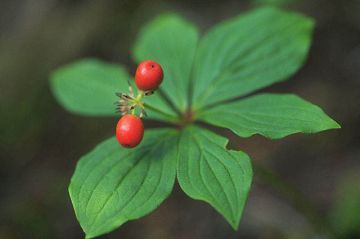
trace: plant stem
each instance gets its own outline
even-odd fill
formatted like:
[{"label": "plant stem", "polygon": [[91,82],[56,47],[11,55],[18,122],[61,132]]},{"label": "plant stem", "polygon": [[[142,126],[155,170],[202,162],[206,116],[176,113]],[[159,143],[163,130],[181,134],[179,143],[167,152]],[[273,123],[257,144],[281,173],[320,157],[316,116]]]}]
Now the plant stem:
[{"label": "plant stem", "polygon": [[276,191],[289,201],[295,209],[304,215],[307,219],[313,226],[317,232],[327,235],[330,238],[335,238],[333,231],[329,224],[328,225],[327,219],[320,215],[318,211],[311,202],[307,199],[305,195],[287,182],[278,175],[278,174],[267,168],[253,162],[253,166],[255,174],[264,184],[267,184]]},{"label": "plant stem", "polygon": [[163,115],[167,117],[170,121],[175,122],[179,121],[178,120],[177,118],[172,115],[165,112],[148,104],[144,103],[143,102],[143,107],[144,105],[145,109],[149,109],[153,111]]},{"label": "plant stem", "polygon": [[[130,101],[132,102],[136,105],[140,107],[144,110],[146,109],[146,108],[163,115],[167,117],[170,121],[175,122],[177,121],[177,118],[159,109],[145,103],[142,100],[145,95],[145,94],[143,91],[139,90],[137,96],[132,100]],[[131,110],[132,114],[135,114],[135,109]]]}]

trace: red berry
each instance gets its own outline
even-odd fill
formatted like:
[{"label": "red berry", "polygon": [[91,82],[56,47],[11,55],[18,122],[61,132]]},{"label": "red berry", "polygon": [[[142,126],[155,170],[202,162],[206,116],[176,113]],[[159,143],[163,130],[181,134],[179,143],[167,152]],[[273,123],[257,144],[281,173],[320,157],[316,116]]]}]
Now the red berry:
[{"label": "red berry", "polygon": [[125,114],[118,122],[116,128],[116,136],[119,143],[123,146],[127,148],[132,148],[138,145],[141,141],[143,137],[144,131],[144,127],[141,119],[134,115],[130,114]]},{"label": "red berry", "polygon": [[140,63],[137,68],[135,76],[135,82],[139,90],[148,91],[157,89],[161,83],[163,79],[163,72],[162,68],[159,64],[155,62],[150,60],[147,60]]}]

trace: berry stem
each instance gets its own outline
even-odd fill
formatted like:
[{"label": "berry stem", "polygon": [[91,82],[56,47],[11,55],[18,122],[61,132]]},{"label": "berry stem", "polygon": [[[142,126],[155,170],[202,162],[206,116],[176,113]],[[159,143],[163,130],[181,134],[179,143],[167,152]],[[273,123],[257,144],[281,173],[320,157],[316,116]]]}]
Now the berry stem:
[{"label": "berry stem", "polygon": [[141,90],[139,90],[138,94],[134,100],[134,103],[141,107],[144,111],[146,108],[163,115],[166,116],[169,120],[173,121],[177,121],[177,118],[167,113],[162,111],[159,109],[145,103],[142,100],[145,95],[145,92]]},{"label": "berry stem", "polygon": [[143,97],[144,97],[145,93],[143,91],[139,90],[137,97],[136,96],[135,100],[137,103],[141,102]]},{"label": "berry stem", "polygon": [[[136,115],[136,110],[137,106],[141,108],[141,112],[140,114],[141,116],[146,115],[145,109],[147,108],[164,116],[170,121],[174,123],[176,123],[180,120],[178,118],[157,108],[150,105],[144,103],[142,98],[146,96],[146,92],[139,90],[137,95],[135,96],[137,97],[127,95],[123,93],[116,93],[116,95],[120,97],[123,102],[117,103],[119,104],[123,103],[122,104],[126,103],[126,107],[128,107],[126,113],[129,113],[133,115]],[[130,93],[133,94],[133,92]]]}]

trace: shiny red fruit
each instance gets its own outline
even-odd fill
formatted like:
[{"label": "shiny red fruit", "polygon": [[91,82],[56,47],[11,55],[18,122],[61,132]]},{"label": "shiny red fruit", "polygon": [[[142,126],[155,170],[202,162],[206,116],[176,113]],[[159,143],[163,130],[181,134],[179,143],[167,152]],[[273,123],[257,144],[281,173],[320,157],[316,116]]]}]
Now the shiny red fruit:
[{"label": "shiny red fruit", "polygon": [[150,60],[148,60],[141,62],[138,66],[135,75],[135,82],[138,88],[139,89],[143,91],[149,91],[157,89],[161,83],[163,79],[163,72],[162,68],[159,64],[155,62]]},{"label": "shiny red fruit", "polygon": [[141,119],[138,117],[134,115],[130,114],[127,114],[120,118],[120,119],[117,124],[116,129],[116,136],[119,143],[123,146],[127,148],[132,148],[137,146],[141,141],[143,137],[144,133],[144,127]]}]

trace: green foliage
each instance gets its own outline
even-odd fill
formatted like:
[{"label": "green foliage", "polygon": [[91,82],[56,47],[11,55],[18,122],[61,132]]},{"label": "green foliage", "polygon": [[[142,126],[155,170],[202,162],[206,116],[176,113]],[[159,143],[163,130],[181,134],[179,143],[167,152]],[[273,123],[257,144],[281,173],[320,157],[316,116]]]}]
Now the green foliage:
[{"label": "green foliage", "polygon": [[339,128],[340,126],[323,112],[319,107],[304,100],[295,95],[285,94],[260,94],[248,98],[212,108],[198,115],[199,119],[209,123],[223,127],[229,128],[241,137],[248,137],[255,134],[259,134],[272,139],[278,139],[296,133],[314,133],[330,129]]},{"label": "green foliage", "polygon": [[[78,62],[62,67],[53,73],[51,80],[51,85],[53,93],[57,99],[65,108],[71,112],[84,115],[95,116],[116,116],[114,105],[109,103],[118,100],[114,92],[120,92],[128,89],[128,83],[133,81],[126,70],[121,66],[107,63],[94,59],[85,59]],[[176,117],[176,114],[169,105],[165,103],[157,92],[152,97],[151,103],[161,108],[162,114],[156,111],[149,110],[149,117],[165,121],[173,121],[172,119]]]},{"label": "green foliage", "polygon": [[108,102],[115,102],[117,99],[115,95],[116,90],[125,89],[128,87],[127,81],[131,79],[124,68],[118,65],[108,64],[95,59],[86,59],[79,62],[58,69],[52,76],[52,90],[58,101],[68,110],[72,112],[87,115],[103,115],[108,116],[115,115],[114,107]]},{"label": "green foliage", "polygon": [[245,95],[259,89],[279,81],[285,80],[297,70],[300,68],[303,63],[310,45],[311,33],[314,25],[311,19],[297,14],[287,13],[271,8],[264,8],[259,10],[228,20],[212,28],[200,41],[195,64],[194,85],[194,108],[198,109],[217,102]]},{"label": "green foliage", "polygon": [[227,140],[209,131],[196,127],[188,127],[182,132],[178,150],[177,176],[181,187],[187,195],[195,199],[206,201],[225,217],[234,229],[237,229],[242,211],[244,207],[250,187],[252,176],[252,171],[249,157],[244,153],[240,151],[230,151],[226,149]]},{"label": "green foliage", "polygon": [[[147,130],[143,141],[137,148],[129,150],[120,147],[114,139],[109,139],[79,160],[70,184],[69,191],[77,217],[88,239],[103,234],[118,227],[127,221],[139,218],[154,210],[171,192],[176,175],[181,187],[190,197],[207,202],[226,218],[233,228],[237,229],[246,200],[252,178],[250,159],[244,152],[226,150],[226,139],[200,127],[191,126],[192,120],[201,120],[213,125],[229,128],[244,138],[257,133],[270,138],[280,138],[297,132],[312,133],[339,127],[337,123],[328,117],[320,108],[292,95],[264,94],[233,102],[228,101],[279,81],[285,80],[301,66],[309,48],[313,24],[312,20],[298,14],[285,12],[272,8],[262,8],[226,21],[214,27],[200,40],[197,28],[177,15],[171,14],[160,16],[145,26],[134,46],[134,57],[137,62],[148,59],[156,60],[163,66],[165,78],[159,93],[145,99],[150,118],[177,124],[178,129]],[[86,115],[114,115],[115,92],[127,91],[127,81],[132,79],[123,67],[94,60],[84,60],[59,69],[52,75],[51,84],[54,94],[60,103],[69,111]]]},{"label": "green foliage", "polygon": [[161,64],[165,73],[162,85],[162,89],[176,107],[177,106],[183,113],[188,105],[188,95],[187,93],[189,88],[190,74],[196,50],[199,35],[196,27],[190,23],[185,21],[177,15],[162,15],[154,20],[143,28],[136,43],[135,44],[133,54],[137,62],[140,62],[146,59],[151,59]]},{"label": "green foliage", "polygon": [[126,150],[121,149],[115,137],[107,140],[102,143],[89,153],[81,158],[73,175],[69,189],[70,196],[78,219],[85,233],[87,238],[98,236],[110,231],[126,222],[126,221],[136,219],[147,214],[157,207],[170,193],[174,184],[176,173],[176,167],[175,152],[177,140],[177,132],[173,130],[162,129],[160,130],[149,130],[140,146],[136,149]]}]

